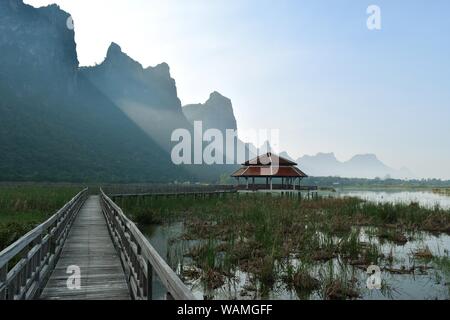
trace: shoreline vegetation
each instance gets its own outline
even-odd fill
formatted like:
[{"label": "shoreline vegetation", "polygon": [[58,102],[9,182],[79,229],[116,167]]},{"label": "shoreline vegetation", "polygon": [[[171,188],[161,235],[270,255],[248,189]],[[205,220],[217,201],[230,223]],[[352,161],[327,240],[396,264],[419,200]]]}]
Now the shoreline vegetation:
[{"label": "shoreline vegetation", "polygon": [[21,186],[17,185],[13,186],[6,186],[4,185],[0,187],[0,251],[4,249],[51,216],[81,190],[79,187],[71,186],[57,186],[31,185]]},{"label": "shoreline vegetation", "polygon": [[[318,187],[331,188],[376,188],[391,189],[389,188],[409,190],[410,189],[421,189],[425,190],[438,189],[450,189],[450,180],[434,179],[414,179],[404,180],[400,179],[380,178],[368,179],[370,178],[355,178],[335,177],[331,176],[327,177],[312,177],[312,176],[302,180],[302,185],[317,185]],[[4,187],[21,186],[76,187],[83,188],[87,186],[94,188],[98,188],[102,186],[108,186],[126,189],[130,186],[138,186],[143,187],[155,184],[192,184],[212,184],[216,183],[235,184],[234,180],[230,178],[228,173],[224,173],[214,181],[185,181],[181,179],[177,181],[174,180],[170,181],[151,181],[136,183],[131,182],[126,180],[117,182],[91,181],[82,183],[79,180],[69,181],[55,179],[51,181],[35,180],[13,181],[0,181],[0,188]]]},{"label": "shoreline vegetation", "polygon": [[[139,226],[183,224],[181,233],[169,240],[171,251],[167,254],[173,268],[181,268],[181,277],[188,283],[201,283],[205,298],[215,298],[215,290],[228,286],[243,274],[247,274],[249,279],[239,290],[237,298],[250,294],[255,298],[269,298],[280,284],[296,293],[298,298],[341,299],[355,299],[361,296],[362,285],[361,277],[370,265],[377,265],[386,273],[411,275],[428,272],[434,259],[440,259],[440,266],[446,266],[447,270],[436,270],[448,274],[448,248],[444,248],[444,253],[439,257],[434,255],[427,246],[417,245],[408,257],[416,262],[412,265],[400,262],[405,257],[399,257],[392,251],[386,253],[382,244],[389,243],[399,247],[413,242],[427,233],[437,236],[450,233],[450,211],[435,207],[431,209],[422,208],[417,204],[377,204],[354,198],[321,198],[314,200],[302,200],[290,197],[274,197],[266,195],[226,195],[219,197],[196,198],[188,196],[176,198],[151,197],[121,198],[116,202]],[[383,282],[386,292],[389,286]]]},{"label": "shoreline vegetation", "polygon": [[433,187],[432,192],[437,194],[446,195],[450,196],[450,188],[434,188]]},{"label": "shoreline vegetation", "polygon": [[[113,199],[144,231],[148,227],[160,227],[172,230],[174,225],[181,226],[167,241],[168,250],[167,255],[168,262],[193,289],[201,291],[205,298],[279,298],[277,291],[281,290],[301,299],[354,299],[368,297],[365,281],[367,266],[377,264],[384,275],[405,276],[427,275],[449,291],[447,295],[437,294],[440,298],[450,298],[450,261],[449,257],[450,211],[439,207],[424,208],[415,203],[408,204],[372,203],[356,198],[319,197],[313,200],[300,200],[295,197],[281,197],[268,194],[229,194],[221,196],[139,197]],[[53,214],[83,188],[78,184],[34,184],[0,183],[0,251]],[[437,239],[445,237],[444,244],[437,250],[426,241],[430,237]],[[396,290],[388,282],[383,280],[382,287],[383,296],[387,296]],[[236,292],[229,296],[218,293],[244,279],[244,283],[238,283]],[[450,187],[435,188],[427,187],[428,191],[448,196]],[[323,188],[319,189],[332,191],[334,187]]]}]

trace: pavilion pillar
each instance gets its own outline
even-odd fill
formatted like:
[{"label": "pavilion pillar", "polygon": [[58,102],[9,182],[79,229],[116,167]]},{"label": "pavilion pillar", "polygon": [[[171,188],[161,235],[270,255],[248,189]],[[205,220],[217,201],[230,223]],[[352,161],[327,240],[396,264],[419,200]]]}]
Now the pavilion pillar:
[{"label": "pavilion pillar", "polygon": [[297,189],[296,188],[296,178],[293,178],[293,184],[292,182],[293,190]]},{"label": "pavilion pillar", "polygon": [[252,181],[253,189],[257,189],[255,187],[255,177],[252,177]]},{"label": "pavilion pillar", "polygon": [[270,178],[270,190],[273,190],[273,181],[272,183],[273,178]]},{"label": "pavilion pillar", "polygon": [[249,188],[249,184],[248,177],[246,177],[246,187],[247,191]]}]

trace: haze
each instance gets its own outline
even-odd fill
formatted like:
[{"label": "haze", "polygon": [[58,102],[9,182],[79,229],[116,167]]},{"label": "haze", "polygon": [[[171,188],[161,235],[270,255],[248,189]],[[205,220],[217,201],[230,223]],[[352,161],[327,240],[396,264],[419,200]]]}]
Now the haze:
[{"label": "haze", "polygon": [[[320,152],[335,152],[339,159],[345,160],[358,153],[374,153],[387,164],[396,168],[406,166],[419,177],[434,177],[450,179],[450,132],[448,124],[450,117],[450,44],[448,40],[450,3],[444,0],[428,1],[322,1],[200,0],[130,0],[126,1],[76,0],[27,0],[30,5],[39,6],[56,3],[74,17],[78,56],[81,65],[91,65],[102,62],[111,41],[117,42],[126,53],[146,66],[166,62],[170,65],[172,77],[176,79],[179,96],[184,104],[204,102],[215,89],[232,100],[239,128],[280,128],[281,147],[293,157]],[[366,9],[371,3],[381,7],[382,27],[381,31],[368,31]]]}]

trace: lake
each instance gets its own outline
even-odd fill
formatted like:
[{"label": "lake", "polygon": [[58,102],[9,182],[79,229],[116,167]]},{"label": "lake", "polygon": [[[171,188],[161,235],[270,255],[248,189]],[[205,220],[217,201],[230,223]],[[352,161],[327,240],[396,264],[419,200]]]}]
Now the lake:
[{"label": "lake", "polygon": [[434,193],[431,191],[413,191],[391,190],[350,190],[339,190],[336,194],[342,197],[357,197],[361,199],[378,203],[402,203],[404,204],[417,203],[423,207],[432,208],[437,205],[444,209],[450,209],[450,196]]},{"label": "lake", "polygon": [[[383,290],[370,290],[366,288],[367,273],[365,269],[357,268],[345,264],[338,258],[322,263],[317,263],[310,271],[314,277],[326,273],[342,274],[358,283],[358,287],[360,291],[360,299],[450,299],[450,275],[449,264],[450,236],[445,234],[436,235],[425,232],[413,232],[405,234],[409,240],[406,244],[398,244],[380,240],[369,227],[363,227],[358,229],[360,241],[377,245],[385,256],[393,256],[393,260],[389,265],[385,265],[381,275],[383,283]],[[249,289],[249,283],[252,275],[237,269],[234,275],[224,283],[221,287],[211,291],[206,289],[200,280],[183,280],[197,298],[202,299],[206,296],[210,299],[281,299],[285,300],[302,299],[323,299],[319,291],[306,295],[302,295],[286,287],[281,281],[274,284],[273,288],[268,295],[262,296],[258,290]],[[168,224],[148,226],[142,229],[151,243],[159,253],[179,275],[185,269],[194,268],[191,260],[185,255],[189,248],[200,243],[196,240],[184,240],[180,238],[184,231],[184,226],[182,222]],[[450,209],[450,197],[426,191],[378,190],[342,190],[331,195],[341,197],[356,197],[378,203],[417,203],[424,207],[432,208],[436,206],[446,209]],[[165,299],[165,292],[164,287],[157,277],[153,279],[154,299]],[[424,248],[429,249],[434,258],[429,260],[422,260],[414,257],[414,252]],[[295,266],[299,264],[299,260],[295,256],[287,262]]]}]

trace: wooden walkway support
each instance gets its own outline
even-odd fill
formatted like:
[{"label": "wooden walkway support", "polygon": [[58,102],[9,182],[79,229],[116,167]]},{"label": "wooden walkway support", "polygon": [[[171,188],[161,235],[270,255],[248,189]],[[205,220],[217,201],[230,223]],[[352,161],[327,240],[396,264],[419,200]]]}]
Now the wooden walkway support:
[{"label": "wooden walkway support", "polygon": [[[130,300],[130,295],[127,283],[120,259],[112,241],[100,205],[99,196],[91,196],[82,207],[70,231],[69,235],[58,262],[40,298],[45,299],[84,300]],[[79,274],[79,284],[76,278]]]}]

